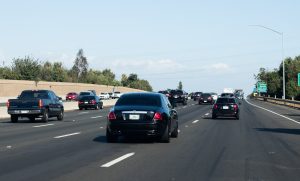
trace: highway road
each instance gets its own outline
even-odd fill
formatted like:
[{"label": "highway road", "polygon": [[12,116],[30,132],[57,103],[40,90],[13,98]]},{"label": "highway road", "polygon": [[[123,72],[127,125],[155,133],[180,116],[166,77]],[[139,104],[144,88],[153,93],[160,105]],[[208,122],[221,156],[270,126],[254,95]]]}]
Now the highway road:
[{"label": "highway road", "polygon": [[0,121],[0,180],[6,181],[23,180],[29,181],[54,180],[69,181],[99,180],[103,181],[110,180],[176,181],[181,180],[185,181],[194,180],[245,180],[249,181],[282,180],[300,180],[300,123],[300,111],[257,101],[251,100],[248,104],[245,100],[240,107],[241,111],[240,120],[230,119],[223,119],[211,120],[211,105],[198,105],[193,101],[189,101],[187,106],[177,106],[179,117],[179,135],[177,139],[172,138],[170,143],[159,143],[141,139],[122,139],[117,143],[106,143],[105,134],[106,118],[109,108],[101,110],[74,111],[66,113],[64,121],[53,120],[47,123],[31,123],[25,120],[19,123],[13,124],[6,120]]}]

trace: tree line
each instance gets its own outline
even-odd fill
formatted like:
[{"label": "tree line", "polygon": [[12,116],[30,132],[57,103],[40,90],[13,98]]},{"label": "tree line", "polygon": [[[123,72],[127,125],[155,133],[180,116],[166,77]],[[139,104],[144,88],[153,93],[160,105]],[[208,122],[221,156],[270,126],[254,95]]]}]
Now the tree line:
[{"label": "tree line", "polygon": [[77,54],[72,68],[68,69],[63,66],[62,62],[57,62],[41,61],[37,59],[32,58],[28,56],[24,58],[16,58],[12,60],[12,65],[0,67],[0,79],[25,80],[39,81],[62,82],[84,83],[104,85],[113,86],[121,86],[149,91],[152,91],[152,87],[147,80],[139,79],[137,74],[132,73],[128,75],[122,73],[122,80],[116,80],[116,74],[109,69],[100,70],[96,70],[89,68],[88,62],[86,57],[85,57],[82,49],[80,49]]},{"label": "tree line", "polygon": [[[267,85],[267,94],[273,97],[276,95],[276,97],[281,98],[283,94],[283,89],[282,91],[283,83],[283,64],[281,63],[279,67],[272,70],[268,70],[264,68],[260,68],[258,74],[254,76],[256,80],[265,82]],[[286,97],[287,98],[291,99],[293,96],[296,100],[300,100],[300,88],[298,85],[298,73],[300,73],[300,56],[296,56],[295,58],[286,58],[284,62],[285,67]]]}]

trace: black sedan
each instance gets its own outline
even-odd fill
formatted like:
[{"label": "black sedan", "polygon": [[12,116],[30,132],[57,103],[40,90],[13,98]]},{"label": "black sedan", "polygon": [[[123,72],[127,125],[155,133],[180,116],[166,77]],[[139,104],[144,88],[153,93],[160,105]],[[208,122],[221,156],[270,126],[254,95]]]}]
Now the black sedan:
[{"label": "black sedan", "polygon": [[99,98],[98,96],[91,95],[89,96],[84,96],[80,97],[80,100],[79,98],[78,104],[79,110],[91,108],[98,109],[103,109],[103,103]]},{"label": "black sedan", "polygon": [[213,104],[214,102],[212,95],[209,93],[204,93],[202,94],[201,94],[198,100],[198,103],[200,104],[207,103],[205,104],[209,103],[207,104]]},{"label": "black sedan", "polygon": [[237,119],[239,119],[239,108],[238,103],[237,103],[235,98],[231,98],[226,97],[222,98],[218,98],[216,102],[213,107],[212,114],[212,118],[215,119],[218,117],[234,117]]},{"label": "black sedan", "polygon": [[109,113],[108,116],[106,136],[108,142],[116,142],[119,136],[126,136],[151,137],[157,139],[162,142],[170,142],[170,137],[178,137],[178,118],[176,110],[173,109],[167,97],[162,94],[158,93],[128,93],[121,96]]}]

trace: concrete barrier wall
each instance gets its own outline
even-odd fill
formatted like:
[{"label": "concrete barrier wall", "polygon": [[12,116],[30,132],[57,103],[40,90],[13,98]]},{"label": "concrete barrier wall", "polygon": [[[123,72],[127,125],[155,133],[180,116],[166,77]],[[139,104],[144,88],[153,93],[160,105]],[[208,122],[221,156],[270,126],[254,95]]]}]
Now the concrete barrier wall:
[{"label": "concrete barrier wall", "polygon": [[[23,90],[27,90],[42,89],[53,90],[56,94],[60,96],[64,96],[69,92],[77,92],[89,90],[95,90],[99,96],[101,91],[102,92],[112,92],[113,90],[113,86],[100,85],[90,84],[77,83],[57,82],[49,82],[41,81],[36,83],[35,81],[12,80],[6,80],[0,79],[0,97],[15,97],[19,95]],[[119,91],[123,93],[128,92],[141,92],[141,90],[124,87],[115,87],[115,91]]]}]

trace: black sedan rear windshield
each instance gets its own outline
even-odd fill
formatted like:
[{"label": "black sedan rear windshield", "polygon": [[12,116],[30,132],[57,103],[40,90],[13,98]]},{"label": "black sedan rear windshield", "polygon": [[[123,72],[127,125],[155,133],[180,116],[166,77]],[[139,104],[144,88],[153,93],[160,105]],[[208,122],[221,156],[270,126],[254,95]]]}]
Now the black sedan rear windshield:
[{"label": "black sedan rear windshield", "polygon": [[80,98],[81,101],[88,100],[95,100],[96,99],[95,96],[84,96]]},{"label": "black sedan rear windshield", "polygon": [[160,107],[161,105],[161,101],[160,96],[154,95],[132,94],[134,95],[124,95],[117,101],[116,106],[153,106]]},{"label": "black sedan rear windshield", "polygon": [[236,103],[235,99],[233,98],[218,98],[217,101],[217,103],[222,103],[220,104],[226,103],[224,104],[229,103]]},{"label": "black sedan rear windshield", "polygon": [[203,95],[202,93],[202,97],[207,98],[211,96],[211,94],[204,93]]}]

